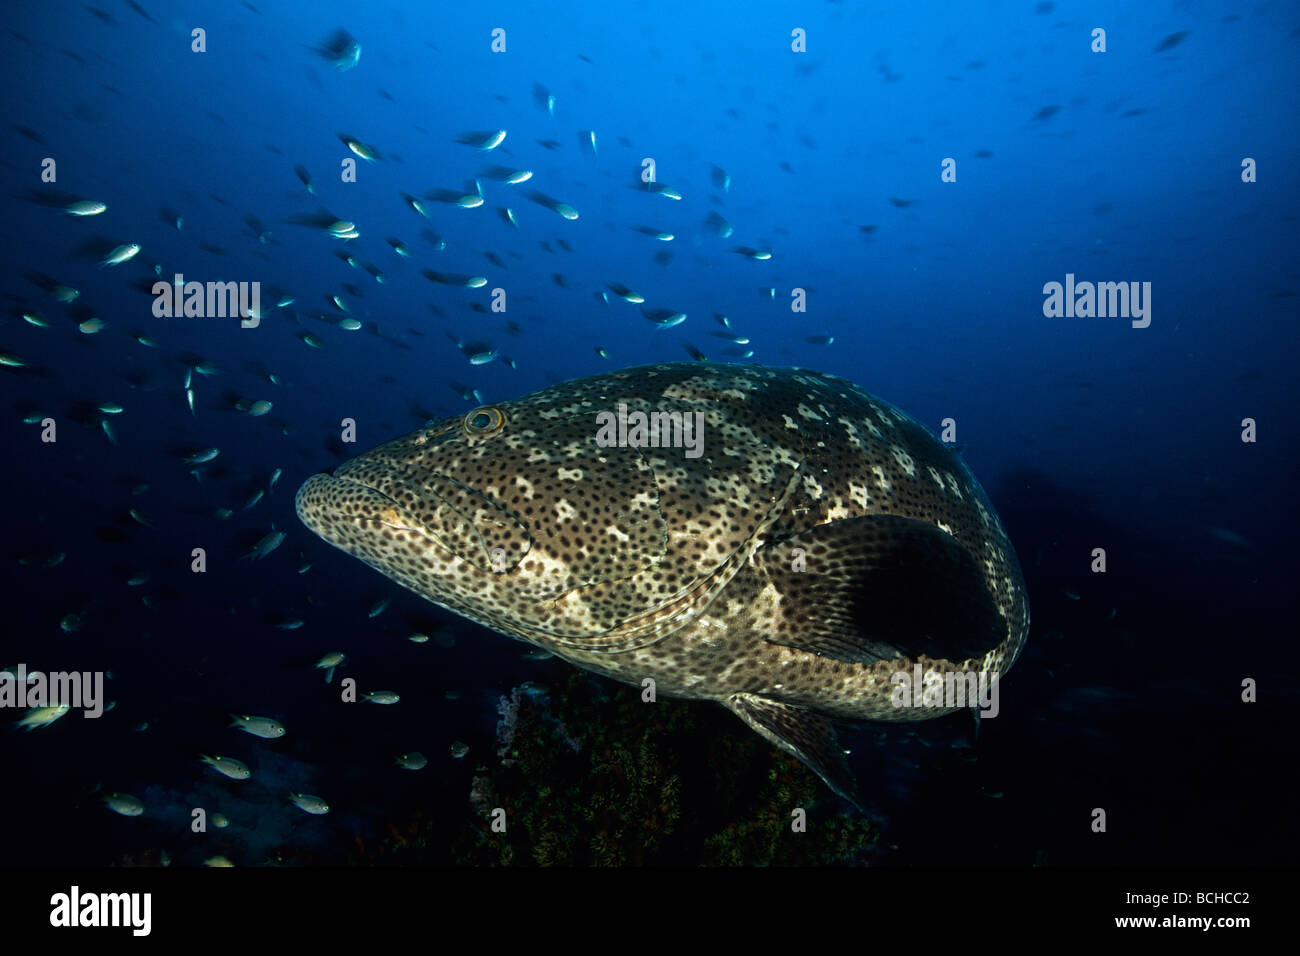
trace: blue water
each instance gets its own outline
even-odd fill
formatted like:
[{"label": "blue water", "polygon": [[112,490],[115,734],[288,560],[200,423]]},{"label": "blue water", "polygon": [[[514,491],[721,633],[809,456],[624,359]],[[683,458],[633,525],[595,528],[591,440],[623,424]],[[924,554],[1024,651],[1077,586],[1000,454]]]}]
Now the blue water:
[{"label": "blue water", "polygon": [[[946,417],[1007,525],[1029,582],[1035,629],[1004,690],[1006,721],[984,735],[1004,800],[974,804],[1000,835],[987,852],[1003,862],[1210,859],[1249,863],[1279,858],[1295,833],[1280,796],[1224,782],[1295,753],[1279,722],[1294,697],[1296,506],[1297,135],[1300,10],[1293,4],[853,3],[466,4],[98,2],[9,2],[3,15],[5,234],[0,349],[26,364],[0,368],[5,508],[0,663],[110,672],[108,716],[2,735],[4,864],[137,862],[160,847],[185,865],[219,852],[253,865],[289,845],[316,862],[333,862],[417,808],[464,806],[474,765],[491,751],[497,699],[523,680],[557,681],[566,668],[420,601],[311,536],[295,519],[292,493],[307,476],[436,417],[522,394],[577,376],[691,356],[809,367],[847,377],[939,430]],[[252,330],[229,318],[154,318],[149,284],[174,276],[262,283],[263,320]],[[1077,280],[1151,283],[1151,320],[1044,317],[1043,286]],[[890,787],[907,860],[943,860],[916,808],[949,819],[981,798],[936,784]],[[1115,858],[1060,821],[1068,803],[1122,806],[1130,839]],[[399,689],[398,707],[342,706],[312,662],[339,649],[364,689]],[[224,728],[228,711],[276,716],[290,733],[269,743]],[[219,807],[233,826],[219,850],[188,832],[191,807]],[[688,320],[664,331],[607,290],[619,282]],[[362,45],[357,66],[341,72],[312,50],[342,26]],[[485,204],[472,210],[430,200],[422,219],[401,196],[472,190],[480,177]],[[197,764],[198,753],[230,753],[251,766],[254,780],[233,785]],[[341,182],[342,133],[374,146],[384,157]],[[40,199],[62,193],[108,203],[107,214],[73,219]],[[357,224],[350,242],[288,220],[323,213]],[[106,790],[139,795],[147,815],[123,820],[100,805]],[[283,799],[287,791],[328,794],[334,813],[308,818]],[[489,154],[455,142],[463,132],[503,129],[508,138]],[[237,560],[273,527],[289,536],[265,561]],[[478,290],[430,283],[424,270],[486,277]],[[101,268],[92,249],[140,244],[129,263]],[[754,355],[730,355],[714,313],[725,314]],[[208,446],[222,451],[196,480],[179,456]],[[481,179],[490,164],[533,171],[521,186]],[[533,188],[576,208],[573,222],[524,197]],[[423,772],[397,771],[392,756],[415,749],[431,758]],[[680,202],[643,189],[646,157]],[[218,374],[192,374],[195,414],[185,405],[185,370],[203,361]],[[471,366],[465,353],[478,342],[500,351],[495,362]],[[43,444],[33,414],[56,419],[58,442]],[[405,641],[411,631],[443,632],[456,646]],[[1238,703],[1243,678],[1260,680],[1260,704]],[[242,507],[279,467],[283,477],[258,505]],[[1108,574],[1088,573],[1094,547],[1107,548]],[[81,291],[70,305],[54,301],[51,281]],[[713,212],[735,228],[724,240],[704,225]],[[190,574],[191,548],[207,549],[207,573]],[[261,418],[233,408],[258,399],[274,403]],[[364,327],[344,331],[333,294]],[[357,444],[339,442],[342,419],[356,420]],[[506,289],[507,313],[490,312],[492,289]],[[772,251],[765,262],[734,253],[736,245]],[[206,53],[191,52],[192,28],[206,30]],[[1106,53],[1091,52],[1093,28],[1106,29]],[[792,289],[806,290],[807,312],[791,311]],[[538,84],[554,96],[553,116],[534,97]],[[806,30],[807,53],[791,51],[793,29]],[[41,182],[44,159],[56,160],[57,182]],[[457,738],[472,743],[463,761],[447,752]],[[107,327],[85,335],[76,324],[97,316]]]}]

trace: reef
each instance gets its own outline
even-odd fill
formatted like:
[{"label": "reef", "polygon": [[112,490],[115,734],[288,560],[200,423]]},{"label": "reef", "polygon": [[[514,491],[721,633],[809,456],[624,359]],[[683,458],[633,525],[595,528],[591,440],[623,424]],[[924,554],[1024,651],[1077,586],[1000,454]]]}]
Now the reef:
[{"label": "reef", "polygon": [[[355,862],[492,866],[747,865],[862,865],[869,861],[877,841],[877,829],[837,798],[802,763],[772,747],[715,704],[675,700],[642,703],[639,691],[576,671],[552,688],[524,685],[502,699],[494,758],[479,762],[462,816],[454,822],[424,814],[389,827],[389,835]],[[806,810],[806,832],[792,832],[792,810]],[[494,832],[490,825],[495,808],[505,810],[505,833]]]}]

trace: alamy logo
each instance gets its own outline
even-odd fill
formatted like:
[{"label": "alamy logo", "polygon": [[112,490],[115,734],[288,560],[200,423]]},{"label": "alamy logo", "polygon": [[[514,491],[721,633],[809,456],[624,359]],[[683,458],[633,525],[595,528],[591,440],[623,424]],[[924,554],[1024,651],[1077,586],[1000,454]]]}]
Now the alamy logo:
[{"label": "alamy logo", "polygon": [[186,317],[213,318],[240,317],[243,328],[256,328],[260,323],[261,314],[260,297],[260,282],[185,282],[183,275],[178,273],[171,282],[161,280],[154,283],[151,290],[155,300],[152,311],[155,317],[163,318]]},{"label": "alamy logo", "polygon": [[147,936],[151,933],[151,893],[82,893],[77,885],[72,885],[69,893],[56,893],[51,898],[50,924],[54,927],[130,927],[136,937]]},{"label": "alamy logo", "polygon": [[596,414],[596,422],[599,427],[596,438],[599,447],[663,447],[684,448],[686,458],[698,458],[702,454],[704,423],[704,412],[628,412],[626,403],[620,402],[617,406],[617,412],[604,411]]},{"label": "alamy logo", "polygon": [[95,719],[103,715],[103,672],[28,672],[24,663],[12,669],[0,671],[0,707],[31,708],[39,712],[30,715],[19,723],[28,729],[48,723],[72,709],[83,709],[85,717]]},{"label": "alamy logo", "polygon": [[1065,284],[1053,281],[1046,283],[1042,290],[1044,295],[1043,314],[1047,317],[1069,317],[1132,318],[1132,328],[1147,328],[1151,321],[1151,282],[1075,282],[1075,275],[1067,272]]},{"label": "alamy logo", "polygon": [[896,670],[891,676],[892,685],[891,702],[895,707],[934,708],[980,708],[982,716],[988,718],[996,717],[999,711],[999,693],[1000,675],[996,672],[953,671],[923,670],[921,664],[916,663],[911,673]]}]

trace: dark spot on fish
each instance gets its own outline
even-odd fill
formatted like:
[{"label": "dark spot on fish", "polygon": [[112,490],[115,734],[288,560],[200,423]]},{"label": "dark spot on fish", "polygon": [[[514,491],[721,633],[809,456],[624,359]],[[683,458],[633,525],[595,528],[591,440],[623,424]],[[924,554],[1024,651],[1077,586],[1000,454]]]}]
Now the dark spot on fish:
[{"label": "dark spot on fish", "polygon": [[1061,107],[1058,105],[1050,105],[1042,108],[1036,112],[1032,118],[1033,121],[1042,121],[1050,118],[1060,111]]}]

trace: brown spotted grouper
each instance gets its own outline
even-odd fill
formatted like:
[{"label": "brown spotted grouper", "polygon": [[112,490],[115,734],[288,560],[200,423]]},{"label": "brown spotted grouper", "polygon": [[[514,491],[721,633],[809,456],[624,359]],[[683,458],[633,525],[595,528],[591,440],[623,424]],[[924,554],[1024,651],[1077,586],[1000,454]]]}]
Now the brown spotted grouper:
[{"label": "brown spotted grouper", "polygon": [[729,708],[765,738],[808,764],[839,794],[856,799],[831,719],[916,720],[954,711],[951,699],[929,698],[898,706],[896,674],[960,672],[1000,676],[1015,662],[1030,624],[1025,588],[1015,553],[989,501],[961,459],[905,414],[842,379],[806,370],[694,362],[646,366],[571,381],[422,428],[307,480],[296,495],[297,515],[318,535],[428,600],[490,628],[542,647],[578,666],[637,686],[651,678],[659,695],[713,700]]}]

